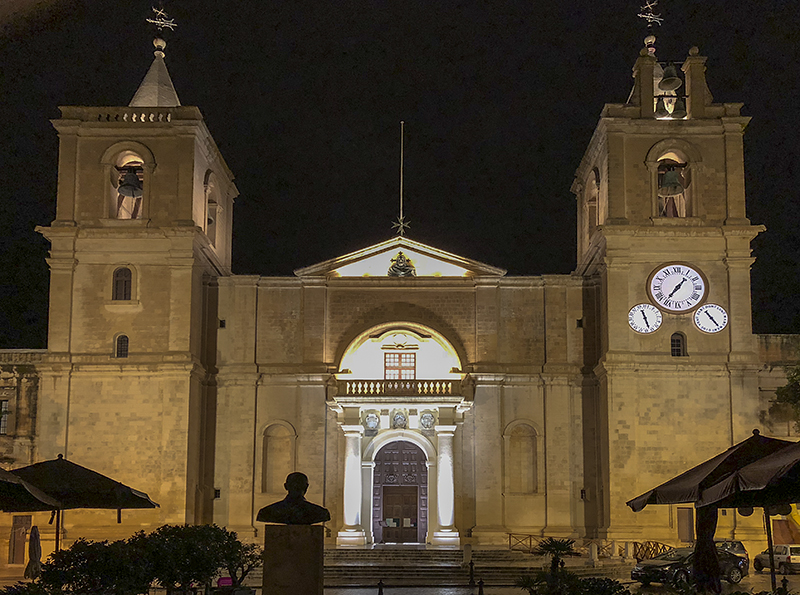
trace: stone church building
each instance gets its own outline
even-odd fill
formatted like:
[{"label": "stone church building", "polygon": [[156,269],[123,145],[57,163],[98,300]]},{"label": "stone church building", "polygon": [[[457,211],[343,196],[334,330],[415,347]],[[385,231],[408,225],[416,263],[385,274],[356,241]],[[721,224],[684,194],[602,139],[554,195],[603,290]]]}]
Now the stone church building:
[{"label": "stone church building", "polygon": [[[752,333],[750,288],[751,242],[763,229],[745,216],[742,104],[715,104],[705,79],[706,59],[693,47],[677,69],[657,60],[651,47],[643,49],[633,68],[634,87],[626,104],[606,104],[573,183],[577,211],[578,259],[572,274],[510,277],[500,267],[471,260],[401,236],[297,270],[292,278],[237,275],[231,272],[232,223],[238,189],[197,107],[181,106],[165,66],[163,48],[159,43],[154,62],[128,107],[64,107],[54,125],[60,140],[56,219],[38,231],[52,244],[48,349],[0,352],[0,449],[7,469],[63,455],[147,493],[161,508],[124,512],[121,525],[112,511],[66,511],[65,542],[81,537],[111,539],[167,523],[218,523],[249,539],[259,539],[258,509],[283,497],[286,473],[302,470],[312,479],[308,499],[329,508],[328,545],[359,546],[381,543],[505,546],[509,533],[614,540],[655,540],[674,543],[691,539],[692,506],[653,506],[634,514],[624,502],[750,435],[755,427],[772,436],[792,435],[792,424],[769,403],[775,388],[784,384],[783,365],[797,358],[795,338]],[[761,522],[730,511],[720,519],[719,536],[761,540]],[[4,514],[1,522],[10,533],[9,562],[16,554],[13,530],[31,522],[29,516]],[[44,514],[34,517],[52,547],[54,530]]]}]

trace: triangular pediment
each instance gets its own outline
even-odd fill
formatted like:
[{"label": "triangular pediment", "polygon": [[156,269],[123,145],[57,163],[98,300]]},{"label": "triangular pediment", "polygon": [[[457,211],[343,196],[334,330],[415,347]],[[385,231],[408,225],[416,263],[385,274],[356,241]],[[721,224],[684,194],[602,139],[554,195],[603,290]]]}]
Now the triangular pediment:
[{"label": "triangular pediment", "polygon": [[299,277],[390,277],[389,271],[400,252],[409,260],[415,271],[415,277],[500,277],[506,274],[505,270],[453,254],[404,237],[396,237],[384,242],[311,266],[295,270],[295,275]]}]

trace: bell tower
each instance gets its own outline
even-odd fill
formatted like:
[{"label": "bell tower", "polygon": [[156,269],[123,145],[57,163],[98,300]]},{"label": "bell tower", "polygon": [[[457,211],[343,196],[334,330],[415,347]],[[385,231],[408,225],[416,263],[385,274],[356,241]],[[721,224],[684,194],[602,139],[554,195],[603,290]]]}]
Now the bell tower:
[{"label": "bell tower", "polygon": [[[57,214],[50,226],[38,229],[52,243],[48,261],[51,271],[48,348],[52,363],[39,417],[38,459],[53,458],[59,453],[147,492],[162,508],[138,514],[144,524],[203,522],[211,519],[214,438],[217,278],[230,275],[233,201],[237,194],[233,178],[197,107],[181,106],[165,64],[165,42],[157,37],[153,62],[128,107],[61,107],[62,117],[52,122],[60,138]],[[76,512],[72,518],[79,525],[82,517]]]},{"label": "bell tower", "polygon": [[[588,531],[612,539],[652,539],[674,543],[677,539],[676,509],[664,505],[646,516],[633,514],[624,502],[748,436],[753,429],[745,420],[758,419],[757,348],[751,325],[750,270],[752,262],[750,242],[764,227],[750,224],[745,211],[743,133],[750,118],[740,115],[741,103],[715,104],[706,82],[706,59],[693,47],[683,61],[665,62],[656,59],[653,35],[648,37],[633,68],[634,85],[626,104],[607,104],[576,174],[572,190],[578,199],[578,272],[585,279],[588,309],[596,315],[595,342],[587,352],[586,405],[592,413],[586,429],[587,498],[585,503]],[[729,517],[730,530],[743,532],[742,524]]]}]

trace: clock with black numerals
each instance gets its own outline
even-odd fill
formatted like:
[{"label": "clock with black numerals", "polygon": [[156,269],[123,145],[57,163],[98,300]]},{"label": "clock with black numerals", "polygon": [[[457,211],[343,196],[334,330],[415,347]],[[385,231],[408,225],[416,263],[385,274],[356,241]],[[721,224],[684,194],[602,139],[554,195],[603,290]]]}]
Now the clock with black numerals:
[{"label": "clock with black numerals", "polygon": [[728,325],[728,315],[725,309],[720,305],[708,303],[702,306],[696,310],[693,317],[695,324],[699,330],[710,334],[722,331]]},{"label": "clock with black numerals", "polygon": [[707,295],[707,283],[703,274],[695,267],[685,263],[675,262],[662,265],[651,274],[647,286],[648,294],[651,300],[664,310],[675,313],[683,313],[691,311],[704,302]]}]

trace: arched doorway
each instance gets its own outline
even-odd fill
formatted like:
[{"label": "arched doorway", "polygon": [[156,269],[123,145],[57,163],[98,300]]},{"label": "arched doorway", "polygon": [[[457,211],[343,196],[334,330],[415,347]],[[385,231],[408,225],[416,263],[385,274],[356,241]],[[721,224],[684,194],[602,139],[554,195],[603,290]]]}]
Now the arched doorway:
[{"label": "arched doorway", "polygon": [[428,472],[425,454],[419,446],[407,441],[394,441],[383,446],[374,458],[373,483],[372,514],[373,535],[376,543],[421,543],[425,541],[428,521]]}]

